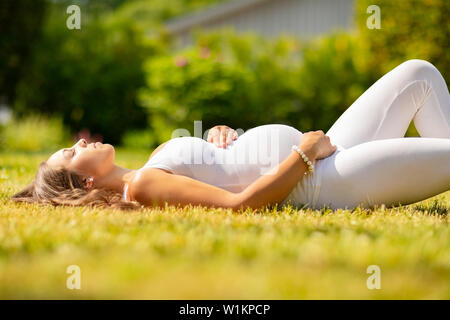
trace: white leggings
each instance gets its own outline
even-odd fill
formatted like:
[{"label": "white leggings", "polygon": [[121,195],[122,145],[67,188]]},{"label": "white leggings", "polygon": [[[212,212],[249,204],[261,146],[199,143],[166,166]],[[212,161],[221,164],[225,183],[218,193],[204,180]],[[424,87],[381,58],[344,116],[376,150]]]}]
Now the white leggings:
[{"label": "white leggings", "polygon": [[[430,63],[422,60],[409,60],[396,67],[376,82],[345,111],[327,133],[332,143],[344,147],[331,156],[317,162],[316,169],[320,170],[321,180],[318,194],[312,206],[317,209],[325,205],[333,209],[344,208],[350,209],[360,205],[365,208],[372,208],[376,205],[384,204],[388,207],[411,204],[450,190],[450,96],[444,79],[437,69]],[[412,119],[421,137],[403,137]]]}]

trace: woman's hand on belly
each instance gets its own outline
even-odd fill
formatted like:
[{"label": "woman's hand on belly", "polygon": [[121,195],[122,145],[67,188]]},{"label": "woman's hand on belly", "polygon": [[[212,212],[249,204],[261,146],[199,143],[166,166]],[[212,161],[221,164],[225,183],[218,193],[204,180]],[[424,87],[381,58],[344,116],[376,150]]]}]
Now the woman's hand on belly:
[{"label": "woman's hand on belly", "polygon": [[315,131],[312,131],[304,133],[302,140],[299,146],[302,150],[309,158],[313,157],[314,159],[318,160],[326,158],[332,154],[336,151],[337,147],[336,145],[332,145],[330,141],[330,137],[324,134],[323,130],[319,130]]},{"label": "woman's hand on belly", "polygon": [[220,148],[224,148],[230,144],[239,137],[235,130],[224,125],[219,125],[212,128],[208,131],[208,134],[207,141],[214,144],[215,145]]}]

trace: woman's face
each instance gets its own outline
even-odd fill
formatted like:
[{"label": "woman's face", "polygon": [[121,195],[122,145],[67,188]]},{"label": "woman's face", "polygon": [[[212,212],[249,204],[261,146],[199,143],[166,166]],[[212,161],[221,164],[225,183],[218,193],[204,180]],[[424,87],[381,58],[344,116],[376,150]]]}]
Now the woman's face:
[{"label": "woman's face", "polygon": [[114,164],[115,151],[113,146],[109,144],[103,144],[99,142],[88,144],[85,139],[80,139],[74,146],[60,150],[51,155],[47,162],[52,168],[64,168],[85,176],[100,177],[106,174],[113,168]]}]

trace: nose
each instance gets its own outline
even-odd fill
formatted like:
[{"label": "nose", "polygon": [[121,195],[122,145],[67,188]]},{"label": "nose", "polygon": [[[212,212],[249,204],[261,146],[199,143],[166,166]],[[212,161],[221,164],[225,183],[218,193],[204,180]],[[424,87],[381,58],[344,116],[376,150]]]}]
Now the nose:
[{"label": "nose", "polygon": [[80,139],[77,144],[78,145],[86,147],[87,145],[87,141],[84,139]]}]

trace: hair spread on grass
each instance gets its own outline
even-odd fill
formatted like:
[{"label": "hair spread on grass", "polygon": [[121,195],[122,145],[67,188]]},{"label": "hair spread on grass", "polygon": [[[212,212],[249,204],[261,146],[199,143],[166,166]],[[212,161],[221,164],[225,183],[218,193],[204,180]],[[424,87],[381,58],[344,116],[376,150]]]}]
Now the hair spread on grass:
[{"label": "hair spread on grass", "polygon": [[115,208],[124,210],[137,209],[141,207],[139,203],[132,201],[126,201],[121,194],[113,190],[101,189],[97,189],[87,190],[84,185],[82,177],[76,173],[63,168],[59,169],[53,169],[44,161],[39,166],[34,180],[25,188],[21,191],[13,195],[11,199],[17,202],[24,202],[50,204],[56,206],[62,205],[75,206],[86,206],[106,208]]}]

